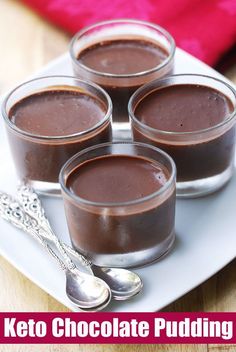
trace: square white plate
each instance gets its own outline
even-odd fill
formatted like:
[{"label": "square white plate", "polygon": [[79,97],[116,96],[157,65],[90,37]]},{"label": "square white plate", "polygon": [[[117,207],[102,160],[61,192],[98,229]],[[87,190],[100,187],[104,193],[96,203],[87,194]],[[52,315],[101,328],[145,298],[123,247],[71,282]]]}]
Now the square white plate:
[{"label": "square white plate", "polygon": [[[159,310],[203,282],[222,268],[234,258],[236,253],[236,218],[235,211],[236,189],[236,173],[233,178],[225,188],[211,196],[192,200],[177,200],[176,229],[177,238],[175,246],[172,252],[162,260],[150,266],[137,270],[144,282],[144,289],[142,294],[129,301],[120,303],[115,302],[110,305],[108,310],[129,312],[136,311],[154,311]],[[39,244],[25,234],[0,219],[1,236],[0,241],[0,254],[31,280],[59,301],[72,310],[76,310],[66,297],[64,275]],[[17,180],[11,158],[4,130],[3,121],[1,118],[0,123],[0,189],[13,194],[16,190]],[[62,200],[44,197],[42,200],[56,233],[66,242],[70,243],[64,214]],[[224,78],[208,66],[177,48],[175,73],[201,73]],[[42,69],[36,76],[42,76],[56,74],[72,74],[69,57],[66,53]]]}]

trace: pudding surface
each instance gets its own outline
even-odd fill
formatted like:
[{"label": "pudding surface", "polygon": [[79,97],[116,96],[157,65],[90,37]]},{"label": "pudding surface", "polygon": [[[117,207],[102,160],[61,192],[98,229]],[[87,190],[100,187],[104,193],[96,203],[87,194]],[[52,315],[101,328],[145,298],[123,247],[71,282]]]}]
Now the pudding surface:
[{"label": "pudding surface", "polygon": [[114,74],[133,74],[149,70],[161,64],[168,56],[168,54],[164,48],[146,40],[130,39],[121,39],[119,40],[105,41],[91,46],[81,51],[78,55],[77,59],[84,65],[99,72]]},{"label": "pudding surface", "polygon": [[67,186],[72,193],[86,200],[96,202],[107,202],[111,203],[133,201],[144,197],[156,192],[165,185],[170,176],[164,166],[141,157],[121,155],[113,155],[111,156],[98,157],[85,162],[72,171],[67,180]]},{"label": "pudding surface", "polygon": [[27,96],[13,105],[9,113],[9,117],[14,124],[21,130],[34,134],[42,136],[65,136],[85,131],[93,127],[103,119],[106,113],[106,107],[99,99],[82,92],[74,90],[61,90],[47,90]]},{"label": "pudding surface", "polygon": [[206,86],[187,84],[179,84],[157,89],[145,96],[137,105],[135,109],[135,116],[139,121],[148,126],[159,130],[171,132],[191,132],[206,129],[214,126],[226,119],[233,110],[233,106],[227,97],[220,92],[212,88]]}]

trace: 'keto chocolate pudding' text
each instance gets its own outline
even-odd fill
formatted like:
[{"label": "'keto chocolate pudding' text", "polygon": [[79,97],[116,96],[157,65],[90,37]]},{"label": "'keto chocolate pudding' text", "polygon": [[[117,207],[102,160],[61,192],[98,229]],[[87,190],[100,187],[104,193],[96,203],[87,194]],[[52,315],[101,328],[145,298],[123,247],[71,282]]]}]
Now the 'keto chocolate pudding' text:
[{"label": "'keto chocolate pudding' text", "polygon": [[232,175],[235,146],[235,96],[234,90],[226,84],[213,78],[197,75],[176,75],[163,80],[153,82],[143,87],[133,95],[130,101],[129,108],[131,118],[133,137],[135,141],[140,141],[154,145],[166,151],[175,161],[177,168],[177,194],[184,196],[192,195],[205,194],[217,189],[227,182]]},{"label": "'keto chocolate pudding' text", "polygon": [[116,266],[135,266],[149,263],[161,256],[171,247],[174,239],[175,193],[175,168],[173,163],[167,155],[157,149],[140,144],[125,143],[125,144],[117,143],[113,144],[103,144],[96,147],[89,148],[73,157],[62,169],[60,180],[62,187],[69,230],[73,245],[76,249],[85,254],[95,263],[99,265]]},{"label": "'keto chocolate pudding' text", "polygon": [[81,31],[73,38],[71,45],[70,52],[73,62],[73,66],[75,74],[83,78],[89,79],[103,87],[108,93],[112,99],[114,110],[112,119],[116,122],[128,122],[128,113],[127,106],[130,97],[138,87],[156,78],[162,77],[172,71],[175,46],[172,38],[166,31],[159,27],[150,23],[146,22],[130,20],[115,20],[96,24]]},{"label": "'keto chocolate pudding' text", "polygon": [[89,146],[102,142],[106,142],[111,140],[111,103],[109,97],[100,88],[78,80],[71,77],[49,77],[38,79],[25,83],[12,92],[8,97],[5,103],[4,110],[4,116],[7,123],[7,130],[17,172],[21,180],[24,180],[32,183],[36,189],[41,186],[43,191],[48,192],[54,192],[54,188],[59,190],[58,178],[60,170],[63,165],[68,159],[79,151]]}]

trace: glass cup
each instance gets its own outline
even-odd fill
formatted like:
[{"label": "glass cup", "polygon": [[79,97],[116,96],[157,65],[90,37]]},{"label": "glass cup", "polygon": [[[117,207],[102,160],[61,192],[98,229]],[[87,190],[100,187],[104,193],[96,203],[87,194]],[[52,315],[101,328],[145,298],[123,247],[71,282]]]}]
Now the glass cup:
[{"label": "glass cup", "polygon": [[[175,233],[174,227],[175,217],[175,179],[176,171],[174,162],[167,154],[157,148],[140,143],[123,143],[122,142],[101,144],[87,149],[75,155],[63,167],[60,174],[60,181],[69,231],[73,247],[87,257],[95,264],[99,266],[128,267],[138,267],[153,262],[168,252],[174,243]],[[105,156],[116,156],[118,155],[140,157],[162,166],[168,173],[169,177],[164,185],[160,189],[149,195],[138,199],[118,203],[110,202],[93,202],[80,197],[73,192],[68,185],[68,178],[75,169],[83,163],[89,160],[101,158]],[[90,171],[96,173],[96,165],[93,169],[91,164]],[[99,178],[95,187],[99,189]]]},{"label": "glass cup", "polygon": [[[67,160],[79,151],[90,146],[100,143],[112,140],[111,127],[112,105],[111,100],[107,93],[101,88],[94,84],[73,77],[65,76],[51,76],[49,77],[37,78],[22,84],[13,90],[6,98],[2,106],[2,113],[5,121],[9,143],[14,161],[17,173],[21,181],[26,181],[39,192],[47,194],[60,194],[60,186],[58,182],[59,173],[61,168]],[[16,126],[10,118],[9,113],[12,107],[18,102],[27,97],[37,93],[52,90],[67,90],[81,92],[100,100],[106,108],[103,119],[98,123],[87,130],[69,135],[59,136],[47,136],[30,133],[23,130]],[[57,122],[60,123],[60,118]]]},{"label": "glass cup", "polygon": [[[160,78],[171,73],[173,69],[175,49],[175,43],[172,37],[167,31],[160,27],[151,23],[143,21],[124,19],[117,19],[119,20],[104,21],[85,28],[80,31],[75,35],[70,44],[70,54],[75,75],[82,78],[91,80],[105,89],[111,97],[113,104],[113,122],[129,122],[127,106],[129,99],[136,89],[142,85],[155,79]],[[120,40],[126,40],[129,39],[151,43],[163,49],[166,53],[166,58],[159,64],[151,69],[139,72],[122,74],[108,73],[104,71],[100,72],[86,66],[78,60],[78,56],[82,51],[102,42],[110,42]]]},{"label": "glass cup", "polygon": [[[175,162],[177,169],[177,196],[186,198],[200,196],[208,194],[217,190],[229,181],[233,173],[234,167],[235,141],[235,122],[236,92],[229,84],[216,78],[202,75],[190,74],[182,74],[180,75],[174,75],[160,80],[156,80],[138,89],[130,99],[128,108],[130,117],[133,140],[150,144],[162,149],[172,157]],[[183,84],[192,85],[198,85],[212,88],[225,96],[232,105],[232,112],[221,122],[208,128],[190,132],[178,132],[166,131],[153,128],[142,122],[137,117],[135,111],[140,101],[143,100],[143,106],[146,97],[153,91],[170,86]]]}]

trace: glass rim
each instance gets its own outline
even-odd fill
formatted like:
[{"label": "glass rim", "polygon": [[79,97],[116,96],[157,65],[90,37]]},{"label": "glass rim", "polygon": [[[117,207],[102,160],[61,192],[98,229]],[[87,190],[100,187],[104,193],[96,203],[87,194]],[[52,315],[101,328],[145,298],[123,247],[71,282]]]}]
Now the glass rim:
[{"label": "glass rim", "polygon": [[[151,22],[141,20],[137,20],[126,18],[118,19],[96,22],[95,24],[91,25],[85,27],[79,31],[73,36],[69,45],[69,50],[70,56],[73,62],[77,66],[79,66],[86,71],[92,74],[98,75],[102,77],[117,78],[126,78],[141,77],[145,75],[150,74],[154,72],[167,66],[172,60],[176,51],[176,47],[174,39],[169,32],[162,27]],[[123,74],[107,73],[100,71],[95,70],[81,63],[74,54],[74,46],[77,40],[88,31],[102,25],[112,24],[114,23],[121,24],[124,22],[129,22],[130,24],[145,25],[157,30],[163,35],[167,38],[170,44],[170,51],[168,57],[164,60],[158,65],[148,70],[142,71],[136,73],[130,74]]]},{"label": "glass rim", "polygon": [[[164,78],[154,80],[144,85],[137,89],[131,97],[128,103],[128,113],[131,119],[140,127],[144,128],[148,131],[153,133],[157,133],[157,131],[160,135],[167,136],[193,136],[206,133],[213,131],[218,128],[228,124],[230,122],[236,117],[236,90],[228,83],[216,77],[211,76],[202,74],[185,73],[183,74],[176,74],[168,76]],[[215,125],[207,128],[194,131],[178,132],[161,130],[150,126],[146,124],[141,122],[135,115],[132,105],[134,99],[146,89],[150,87],[154,84],[156,87],[149,91],[147,95],[153,91],[158,90],[158,83],[163,83],[175,78],[180,78],[183,77],[188,77],[205,78],[209,80],[216,81],[225,86],[229,89],[234,96],[235,102],[233,112],[228,114],[226,119]],[[174,83],[175,84],[168,84],[164,87],[175,85],[178,85]],[[199,85],[206,86],[208,85],[199,83]],[[191,82],[187,84],[192,84]],[[162,89],[163,87],[159,88]]]},{"label": "glass rim", "polygon": [[[118,141],[116,142],[112,142],[102,143],[85,149],[79,152],[70,158],[63,166],[60,171],[59,178],[59,182],[62,189],[68,197],[73,199],[77,203],[89,206],[100,207],[98,208],[105,207],[110,208],[130,206],[137,205],[144,202],[148,201],[160,195],[166,191],[171,185],[176,178],[176,166],[173,160],[167,153],[160,149],[156,147],[144,143],[136,142],[124,142]],[[170,163],[171,167],[171,172],[170,177],[164,185],[159,190],[152,193],[144,197],[134,200],[122,202],[102,202],[90,201],[83,198],[73,193],[67,188],[65,178],[66,169],[69,167],[72,162],[82,155],[83,155],[93,150],[120,144],[121,145],[131,145],[138,146],[144,148],[151,149],[156,152],[160,154]],[[120,154],[113,154],[116,155],[127,155],[120,152]]]},{"label": "glass rim", "polygon": [[[8,126],[16,132],[20,134],[34,139],[45,140],[52,140],[73,139],[77,137],[82,137],[88,134],[93,132],[107,122],[112,114],[112,102],[110,97],[105,90],[95,83],[91,82],[88,80],[81,79],[74,76],[62,75],[49,75],[37,77],[27,81],[25,81],[17,86],[8,93],[4,99],[1,107],[2,115],[4,119]],[[11,120],[8,115],[7,110],[7,104],[9,100],[16,92],[18,90],[25,86],[30,85],[37,81],[42,81],[50,79],[55,79],[71,79],[88,86],[92,87],[96,90],[100,92],[105,98],[107,103],[107,111],[102,119],[97,123],[93,126],[86,130],[71,134],[65,135],[61,135],[51,136],[41,135],[25,131],[15,125]],[[26,97],[32,95],[36,93],[29,93]],[[80,86],[70,85],[73,87],[77,88]],[[43,89],[50,88],[45,86]],[[57,88],[54,85],[53,88]]]}]

